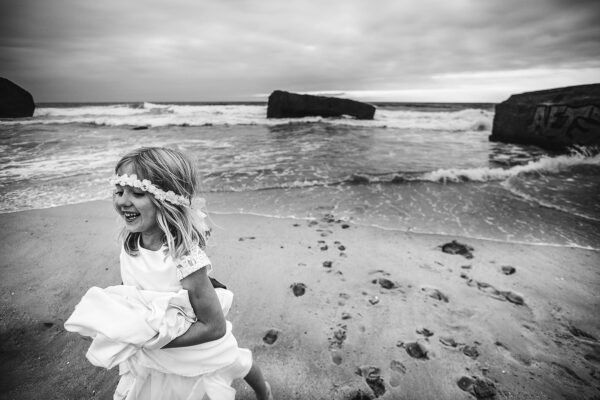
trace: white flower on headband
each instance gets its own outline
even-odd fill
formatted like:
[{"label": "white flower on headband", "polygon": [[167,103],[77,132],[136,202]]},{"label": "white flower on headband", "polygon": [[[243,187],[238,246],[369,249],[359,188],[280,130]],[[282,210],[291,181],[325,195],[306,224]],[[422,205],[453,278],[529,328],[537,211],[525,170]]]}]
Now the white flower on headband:
[{"label": "white flower on headband", "polygon": [[146,192],[153,194],[155,198],[161,201],[166,201],[172,204],[186,207],[190,207],[190,200],[183,195],[179,195],[171,191],[166,192],[150,182],[149,180],[145,179],[141,181],[138,179],[136,174],[128,175],[124,174],[122,175],[114,175],[110,180],[111,185],[129,186],[131,187],[138,188]]}]

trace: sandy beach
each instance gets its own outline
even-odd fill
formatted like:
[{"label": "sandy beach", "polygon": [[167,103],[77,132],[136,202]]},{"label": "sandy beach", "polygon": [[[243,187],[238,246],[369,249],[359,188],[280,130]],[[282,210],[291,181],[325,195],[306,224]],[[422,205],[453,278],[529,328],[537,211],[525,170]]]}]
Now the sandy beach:
[{"label": "sandy beach", "polygon": [[[239,344],[252,350],[278,399],[466,399],[481,398],[514,399],[592,399],[600,397],[600,269],[600,252],[580,249],[516,244],[433,235],[412,234],[347,224],[330,215],[313,221],[234,214],[212,216],[215,227],[207,252],[214,263],[214,276],[236,293],[230,316]],[[8,399],[111,399],[118,378],[116,370],[106,371],[92,366],[84,357],[89,341],[65,331],[62,325],[88,287],[119,284],[117,222],[108,200],[1,215],[1,341],[0,397]],[[441,246],[454,240],[471,247],[471,254],[448,254]],[[239,399],[254,398],[243,381],[236,384]]]}]

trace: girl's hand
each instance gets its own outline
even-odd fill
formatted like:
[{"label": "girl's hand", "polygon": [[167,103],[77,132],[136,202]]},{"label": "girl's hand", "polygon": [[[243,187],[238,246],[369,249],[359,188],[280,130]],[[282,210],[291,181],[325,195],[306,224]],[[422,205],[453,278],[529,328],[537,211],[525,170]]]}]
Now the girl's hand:
[{"label": "girl's hand", "polygon": [[193,323],[185,333],[167,344],[164,348],[183,347],[195,345],[216,340],[222,338],[226,332],[226,323],[220,303],[208,276],[206,266],[192,273],[181,280],[183,288],[188,291],[190,302],[197,318],[197,322]]}]

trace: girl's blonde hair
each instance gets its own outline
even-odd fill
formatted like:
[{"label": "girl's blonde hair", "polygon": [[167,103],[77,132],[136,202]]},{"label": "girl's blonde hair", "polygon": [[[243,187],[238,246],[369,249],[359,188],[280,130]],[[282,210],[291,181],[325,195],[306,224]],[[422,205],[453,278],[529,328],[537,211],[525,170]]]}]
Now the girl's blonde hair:
[{"label": "girl's blonde hair", "polygon": [[[115,173],[119,174],[120,169],[129,165],[140,180],[147,179],[165,192],[172,191],[191,200],[199,193],[199,183],[196,169],[188,157],[179,151],[160,147],[143,147],[132,151],[121,158],[115,168]],[[163,233],[163,243],[167,245],[168,253],[174,260],[190,253],[194,246],[206,247],[205,234],[205,228],[194,210],[189,207],[178,205],[174,205],[166,201],[157,200],[153,195],[147,194],[157,208],[157,222]],[[138,245],[141,233],[129,232],[124,228],[121,234],[126,252],[131,255],[136,255],[138,251]]]}]

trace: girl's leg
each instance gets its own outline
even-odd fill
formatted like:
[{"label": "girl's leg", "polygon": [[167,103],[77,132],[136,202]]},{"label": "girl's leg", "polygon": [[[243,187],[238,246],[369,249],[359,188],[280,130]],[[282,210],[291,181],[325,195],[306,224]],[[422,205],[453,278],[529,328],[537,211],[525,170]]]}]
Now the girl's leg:
[{"label": "girl's leg", "polygon": [[256,395],[258,400],[271,400],[273,399],[270,388],[268,384],[265,380],[260,369],[257,365],[253,363],[251,368],[247,375],[243,378],[251,387],[254,391]]}]

